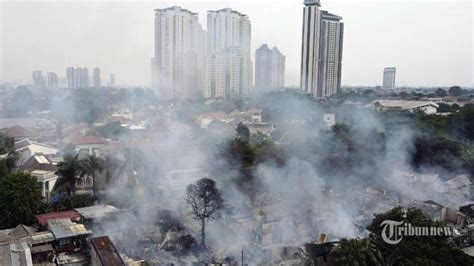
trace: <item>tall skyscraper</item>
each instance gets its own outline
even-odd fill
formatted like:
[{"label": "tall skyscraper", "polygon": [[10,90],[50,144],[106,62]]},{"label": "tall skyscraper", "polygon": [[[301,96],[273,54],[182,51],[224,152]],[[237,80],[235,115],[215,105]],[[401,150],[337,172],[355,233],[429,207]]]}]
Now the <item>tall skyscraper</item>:
[{"label": "tall skyscraper", "polygon": [[57,74],[52,72],[48,72],[47,75],[47,87],[51,89],[55,89],[58,88],[58,78]]},{"label": "tall skyscraper", "polygon": [[43,76],[41,71],[33,71],[32,75],[33,81],[33,86],[37,88],[45,88],[46,86],[46,81],[44,76]]},{"label": "tall skyscraper", "polygon": [[75,73],[75,69],[72,67],[68,67],[66,70],[67,83],[67,87],[70,88],[76,88]]},{"label": "tall skyscraper", "polygon": [[96,88],[100,88],[101,86],[101,80],[100,75],[101,73],[100,68],[97,67],[93,69],[93,87]]},{"label": "tall skyscraper", "polygon": [[396,68],[394,67],[389,67],[384,69],[383,80],[383,88],[386,89],[391,89],[395,88],[396,76]]},{"label": "tall skyscraper", "polygon": [[113,73],[111,74],[110,75],[110,85],[111,87],[115,87],[115,74]]},{"label": "tall skyscraper", "polygon": [[320,54],[319,80],[318,84],[318,88],[322,88],[316,97],[328,97],[339,92],[341,86],[342,68],[343,37],[344,29],[344,25],[341,21],[342,17],[330,13],[326,11],[322,11],[321,21]]},{"label": "tall skyscraper", "polygon": [[255,63],[255,90],[262,93],[277,89],[280,89],[284,87],[285,77],[285,57],[275,46],[273,49],[269,49],[268,45],[264,44],[260,48],[256,50]]},{"label": "tall skyscraper", "polygon": [[205,98],[221,98],[225,99],[232,98],[239,98],[248,96],[252,85],[252,64],[250,56],[251,46],[251,23],[248,16],[228,8],[216,11],[208,11],[207,20],[207,78],[205,94]]},{"label": "tall skyscraper", "polygon": [[89,88],[89,75],[88,68],[84,67],[81,70],[81,82],[82,88]]},{"label": "tall skyscraper", "polygon": [[204,83],[205,63],[205,33],[201,25],[198,20],[198,14],[192,12],[177,6],[164,9],[155,9],[155,36],[154,57],[152,60],[152,86],[161,97],[165,99],[194,99],[202,96]]},{"label": "tall skyscraper", "polygon": [[344,24],[341,22],[342,18],[320,9],[321,5],[319,0],[305,0],[304,4],[303,19],[302,53],[301,68],[301,89],[307,93],[311,94],[315,97],[328,97],[340,91],[342,68],[343,34]]},{"label": "tall skyscraper", "polygon": [[83,88],[83,80],[82,69],[83,68],[77,67],[75,68],[74,69],[74,88]]}]

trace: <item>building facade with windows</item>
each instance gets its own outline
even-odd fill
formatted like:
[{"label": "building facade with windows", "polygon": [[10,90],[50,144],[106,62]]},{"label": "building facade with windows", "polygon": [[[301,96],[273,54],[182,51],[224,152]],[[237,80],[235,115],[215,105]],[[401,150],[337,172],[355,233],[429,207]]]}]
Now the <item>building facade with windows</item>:
[{"label": "building facade with windows", "polygon": [[264,93],[266,92],[283,88],[285,85],[285,57],[275,46],[271,49],[265,44],[256,50],[255,61],[255,91],[260,93]]},{"label": "building facade with windows", "polygon": [[201,25],[198,20],[198,14],[192,12],[177,6],[163,9],[155,9],[155,34],[154,57],[152,60],[152,87],[159,96],[164,99],[195,99],[201,97],[204,84],[203,80],[205,71],[205,33]]},{"label": "building facade with windows", "polygon": [[344,25],[342,22],[342,17],[335,15],[321,9],[321,5],[319,0],[308,0],[304,1],[303,20],[302,45],[301,68],[301,90],[318,98],[328,97],[339,92],[341,85],[343,41]]},{"label": "building facade with windows", "polygon": [[383,80],[383,88],[386,89],[393,89],[395,88],[396,76],[396,68],[394,67],[388,67],[384,69]]},{"label": "building facade with windows", "polygon": [[252,63],[250,55],[251,47],[251,23],[248,16],[239,12],[228,8],[214,11],[208,11],[207,18],[207,61],[206,85],[204,94],[205,98],[222,99],[226,99],[247,97],[250,93],[253,77]]}]

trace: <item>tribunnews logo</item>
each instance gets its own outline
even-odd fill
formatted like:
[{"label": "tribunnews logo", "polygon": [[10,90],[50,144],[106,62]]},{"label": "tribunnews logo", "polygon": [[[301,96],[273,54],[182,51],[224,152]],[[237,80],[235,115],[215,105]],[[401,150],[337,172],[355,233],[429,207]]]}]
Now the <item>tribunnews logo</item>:
[{"label": "tribunnews logo", "polygon": [[454,233],[451,227],[417,227],[413,226],[409,223],[400,222],[400,221],[385,220],[381,224],[383,228],[381,235],[382,239],[388,244],[395,245],[402,241],[403,237],[414,236],[421,237],[419,236],[428,237],[450,236]]}]

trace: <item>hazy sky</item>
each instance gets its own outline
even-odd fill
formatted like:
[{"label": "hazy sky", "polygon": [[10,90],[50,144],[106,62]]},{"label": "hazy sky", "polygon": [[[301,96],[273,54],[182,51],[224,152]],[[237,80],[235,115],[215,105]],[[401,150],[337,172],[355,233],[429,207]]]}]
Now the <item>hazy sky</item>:
[{"label": "hazy sky", "polygon": [[[201,25],[206,28],[206,11],[229,7],[249,15],[252,25],[252,46],[253,52],[263,43],[278,47],[286,56],[286,85],[299,85],[303,0],[247,0],[205,1],[198,0],[172,1],[12,1],[0,0],[1,15],[0,44],[0,80],[30,83],[32,70],[57,72],[59,76],[65,76],[65,69],[69,66],[85,66],[91,68],[97,66],[102,69],[102,80],[108,79],[109,73],[115,72],[118,84],[148,85],[150,81],[150,59],[153,55],[153,45],[154,9],[178,5],[200,14]],[[343,67],[343,85],[381,85],[383,67],[397,66],[397,85],[424,86],[446,86],[457,84],[464,86],[474,86],[473,4],[471,0],[438,1],[426,0],[399,0],[395,1],[381,0],[364,1],[346,0],[322,0],[322,8],[343,17],[345,24]]]}]

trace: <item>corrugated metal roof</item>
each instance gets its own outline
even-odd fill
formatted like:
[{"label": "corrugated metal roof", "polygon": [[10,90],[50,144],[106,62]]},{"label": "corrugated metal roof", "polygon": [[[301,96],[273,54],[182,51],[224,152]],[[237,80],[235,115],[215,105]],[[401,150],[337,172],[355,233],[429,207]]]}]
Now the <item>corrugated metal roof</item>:
[{"label": "corrugated metal roof", "polygon": [[48,231],[42,231],[44,232],[39,232],[34,234],[30,236],[31,242],[32,244],[45,243],[54,241],[55,239],[52,233]]},{"label": "corrugated metal roof", "polygon": [[76,208],[75,211],[77,211],[83,218],[88,219],[94,219],[104,217],[108,214],[113,213],[115,213],[121,211],[117,208],[113,206],[109,205],[94,205],[96,206],[92,206],[80,208]]},{"label": "corrugated metal roof", "polygon": [[43,226],[47,225],[48,220],[50,219],[69,218],[69,219],[80,218],[80,214],[77,212],[73,210],[69,210],[71,211],[54,212],[38,215],[36,216],[36,220],[37,218],[39,224]]},{"label": "corrugated metal roof", "polygon": [[70,219],[67,218],[63,219],[52,219],[48,220],[48,227],[49,229],[53,234],[56,239],[59,239],[71,237],[91,234],[92,232],[86,229],[84,225],[75,223],[73,223]]},{"label": "corrugated metal roof", "polygon": [[92,244],[103,266],[104,265],[112,265],[116,266],[125,265],[125,264],[111,241],[108,236],[104,236],[102,237],[98,237],[91,240]]}]

